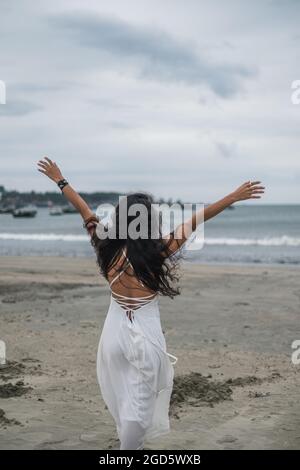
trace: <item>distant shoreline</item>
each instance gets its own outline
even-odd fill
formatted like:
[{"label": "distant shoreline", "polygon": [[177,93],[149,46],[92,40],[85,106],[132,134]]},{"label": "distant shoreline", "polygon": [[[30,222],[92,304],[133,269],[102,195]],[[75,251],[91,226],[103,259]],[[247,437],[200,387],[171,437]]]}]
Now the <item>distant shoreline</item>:
[{"label": "distant shoreline", "polygon": [[[43,191],[45,192],[30,190],[32,191],[6,190],[4,186],[0,184],[0,206],[15,204],[31,204],[35,205],[39,208],[46,208],[49,206],[49,202],[56,205],[65,206],[67,202],[66,199],[60,191]],[[118,202],[118,198],[126,193],[118,191],[94,191],[90,192],[84,191],[78,191],[79,193],[91,206],[96,207],[103,203],[109,203],[114,204]],[[191,204],[191,201],[185,201],[180,198],[165,198],[159,197],[156,202],[159,204]],[[259,202],[259,206],[281,206],[300,206],[300,200],[299,202],[281,203],[277,202],[267,203],[263,203]],[[246,206],[250,207],[257,205],[257,202],[249,203],[245,203],[241,202],[231,207]],[[192,203],[208,205],[213,201],[201,202],[199,200]]]},{"label": "distant shoreline", "polygon": [[[181,261],[184,269],[184,265],[188,268],[193,266],[197,267],[198,266],[210,268],[246,268],[256,268],[274,269],[272,268],[281,269],[291,269],[300,270],[300,263],[297,262],[293,263],[286,262],[276,263],[244,262],[240,262],[236,261],[232,262],[225,261],[215,262],[205,260],[205,262],[198,259],[193,260],[183,259]],[[77,255],[77,256],[66,254],[68,255],[60,256],[48,254],[43,255],[34,253],[30,255],[26,255],[20,254],[21,255],[0,254],[0,259],[6,259],[11,258],[12,260],[19,259],[29,260],[33,258],[36,259],[54,259],[63,261],[64,260],[93,260],[93,258],[96,263],[96,257],[92,254],[90,256],[86,255]]]}]

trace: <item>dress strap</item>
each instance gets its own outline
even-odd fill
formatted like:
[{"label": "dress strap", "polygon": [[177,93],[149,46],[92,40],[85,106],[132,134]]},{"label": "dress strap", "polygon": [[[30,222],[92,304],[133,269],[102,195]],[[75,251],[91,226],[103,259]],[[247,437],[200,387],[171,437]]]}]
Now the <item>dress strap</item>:
[{"label": "dress strap", "polygon": [[133,267],[130,261],[129,262],[129,258],[128,258],[126,253],[123,247],[122,249],[122,253],[125,258],[126,259],[128,264],[133,268]]},{"label": "dress strap", "polygon": [[170,353],[167,352],[167,354],[169,357],[174,359],[174,362],[171,361],[172,365],[175,365],[177,363],[178,359],[178,358]]},{"label": "dress strap", "polygon": [[122,250],[122,254],[125,258],[127,262],[127,264],[124,269],[119,272],[112,280],[109,284],[110,287],[110,289],[113,284],[113,283],[117,281],[121,275],[125,272],[128,266],[131,265],[131,264],[128,259],[124,250],[123,248]]},{"label": "dress strap", "polygon": [[151,294],[147,296],[134,297],[130,297],[119,294],[112,291],[112,295],[113,294],[119,298],[122,299],[136,300],[139,301],[139,300],[144,301],[142,300],[148,299],[156,295],[155,293]]},{"label": "dress strap", "polygon": [[[124,248],[122,250],[123,254],[127,261],[129,266],[134,270],[133,266],[132,264],[127,256],[125,251]],[[142,287],[146,287],[145,286],[141,280],[139,280],[139,284],[140,283]]]},{"label": "dress strap", "polygon": [[126,270],[127,269],[124,269],[116,275],[112,280],[109,285],[111,289],[112,286],[120,277]]},{"label": "dress strap", "polygon": [[139,310],[140,308],[145,306],[149,304],[157,298],[157,294],[153,294],[144,298],[120,296],[116,297],[115,297],[113,292],[112,299],[122,308],[127,312],[131,312]]},{"label": "dress strap", "polygon": [[[113,278],[109,285],[111,289],[112,284],[117,281],[121,275],[125,272],[129,265],[131,267],[134,272],[133,264],[132,266],[132,264],[127,256],[126,252],[125,251],[123,247],[122,250],[122,254],[126,260],[127,262],[127,264],[124,269]],[[139,282],[143,288],[144,287],[145,287],[142,281],[140,279]]]}]

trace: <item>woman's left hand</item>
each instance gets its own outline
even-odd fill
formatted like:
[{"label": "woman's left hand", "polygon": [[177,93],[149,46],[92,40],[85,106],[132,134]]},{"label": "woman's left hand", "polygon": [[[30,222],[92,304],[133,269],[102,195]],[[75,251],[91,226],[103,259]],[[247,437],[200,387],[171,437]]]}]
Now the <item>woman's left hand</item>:
[{"label": "woman's left hand", "polygon": [[249,199],[257,199],[261,198],[261,196],[265,191],[265,187],[261,186],[261,182],[260,181],[256,181],[252,182],[251,181],[247,181],[247,182],[243,184],[231,194],[232,199],[233,197],[233,202],[236,202]]},{"label": "woman's left hand", "polygon": [[59,181],[63,179],[63,176],[57,164],[47,157],[44,157],[44,160],[40,160],[38,163],[39,168],[37,170],[41,172],[57,183]]}]

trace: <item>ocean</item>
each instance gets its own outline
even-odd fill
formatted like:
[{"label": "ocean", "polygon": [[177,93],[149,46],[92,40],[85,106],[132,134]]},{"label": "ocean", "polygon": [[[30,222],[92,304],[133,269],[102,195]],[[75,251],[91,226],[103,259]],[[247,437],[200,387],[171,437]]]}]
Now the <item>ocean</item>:
[{"label": "ocean", "polygon": [[[185,254],[187,261],[199,263],[230,264],[246,264],[250,263],[275,264],[289,264],[296,265],[300,264],[300,205],[262,205],[258,203],[254,205],[236,205],[234,210],[227,210],[204,224],[204,245],[201,250],[189,251]],[[50,256],[77,257],[93,256],[93,250],[83,227],[81,217],[77,214],[66,214],[59,216],[50,216],[47,208],[40,208],[35,218],[15,218],[10,214],[0,214],[0,255]]]}]

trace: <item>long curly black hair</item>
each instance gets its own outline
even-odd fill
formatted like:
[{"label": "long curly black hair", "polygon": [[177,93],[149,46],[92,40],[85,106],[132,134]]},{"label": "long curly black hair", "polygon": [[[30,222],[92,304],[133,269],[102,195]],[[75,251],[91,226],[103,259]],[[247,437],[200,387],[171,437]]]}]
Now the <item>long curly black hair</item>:
[{"label": "long curly black hair", "polygon": [[[174,286],[178,279],[178,272],[177,272],[179,257],[174,257],[170,248],[174,235],[173,231],[167,241],[162,236],[162,227],[161,214],[153,209],[154,198],[149,194],[138,192],[129,194],[120,200],[115,209],[113,221],[110,227],[102,226],[108,233],[107,238],[97,236],[98,228],[92,235],[91,242],[95,251],[101,274],[108,280],[108,274],[118,259],[124,249],[133,267],[134,275],[151,291],[172,298],[180,293],[179,288]],[[143,213],[146,218],[142,219],[145,223],[142,228],[137,226],[139,223],[137,215],[133,214],[136,204],[144,206]],[[133,227],[137,228],[134,237],[131,230]],[[122,270],[127,260],[124,259],[123,265],[118,269]],[[139,230],[139,237],[135,236]]]}]

